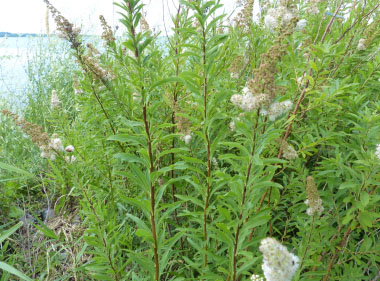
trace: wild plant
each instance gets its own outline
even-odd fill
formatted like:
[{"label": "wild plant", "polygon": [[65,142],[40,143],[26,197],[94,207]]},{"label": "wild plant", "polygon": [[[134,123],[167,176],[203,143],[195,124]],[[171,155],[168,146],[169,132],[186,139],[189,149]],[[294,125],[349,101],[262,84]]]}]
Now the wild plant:
[{"label": "wild plant", "polygon": [[378,47],[378,1],[357,2],[333,1],[282,1],[278,3],[264,3],[259,24],[252,21],[253,1],[242,1],[243,8],[233,21],[223,13],[220,1],[180,1],[172,18],[173,28],[165,38],[149,29],[141,0],[124,0],[117,4],[126,33],[120,37],[116,36],[104,17],[100,17],[105,50],[101,53],[92,45],[84,44],[80,32],[48,2],[44,0],[55,18],[59,30],[71,46],[73,56],[82,70],[73,80],[72,101],[76,113],[68,116],[57,92],[52,92],[50,109],[52,122],[62,133],[61,142],[53,141],[58,157],[49,160],[39,183],[45,187],[62,219],[78,212],[84,235],[73,244],[56,234],[51,239],[85,258],[74,262],[75,278],[86,280],[321,280],[345,279],[378,280],[379,224],[378,205],[379,155],[379,106],[377,86],[380,77]]}]

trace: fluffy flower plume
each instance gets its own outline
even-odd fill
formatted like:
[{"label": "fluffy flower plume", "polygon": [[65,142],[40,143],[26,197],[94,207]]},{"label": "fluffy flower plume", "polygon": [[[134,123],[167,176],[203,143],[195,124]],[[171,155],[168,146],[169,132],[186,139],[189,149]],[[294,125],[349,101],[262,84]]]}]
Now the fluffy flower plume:
[{"label": "fluffy flower plume", "polygon": [[376,150],[375,154],[378,159],[380,159],[380,144],[377,144]]},{"label": "fluffy flower plume", "polygon": [[190,144],[191,140],[192,140],[192,136],[189,134],[186,135],[181,137],[181,141],[182,139],[186,144]]},{"label": "fluffy flower plume", "polygon": [[280,26],[285,27],[290,24],[290,23],[295,16],[294,12],[290,9],[284,6],[280,6],[276,8],[269,8],[267,14],[264,19],[264,24],[265,24],[267,28],[272,30],[276,29]]},{"label": "fluffy flower plume", "polygon": [[57,152],[62,151],[64,151],[64,147],[63,146],[62,141],[58,136],[57,134],[53,134],[49,144],[49,148]]},{"label": "fluffy flower plume", "polygon": [[319,9],[318,7],[319,3],[323,2],[324,1],[326,0],[309,0],[307,1],[309,5],[309,6],[306,10],[307,13],[313,14],[315,15],[319,13]]},{"label": "fluffy flower plume", "polygon": [[289,100],[285,100],[287,101],[280,102],[276,102],[271,104],[269,108],[267,110],[263,109],[261,112],[261,114],[268,117],[270,121],[274,121],[275,119],[283,114],[288,112],[292,109],[293,105],[293,103]]},{"label": "fluffy flower plume", "polygon": [[298,21],[295,29],[300,31],[304,30],[307,24],[307,23],[306,19],[302,19]]},{"label": "fluffy flower plume", "polygon": [[284,158],[288,160],[293,160],[297,158],[298,156],[297,151],[291,146],[286,142],[284,140],[281,144],[282,152],[283,159]]},{"label": "fluffy flower plume", "polygon": [[53,109],[58,107],[60,103],[60,101],[57,94],[56,90],[52,90],[51,97],[51,108]]},{"label": "fluffy flower plume", "polygon": [[306,193],[307,191],[307,199],[304,203],[309,206],[309,207],[306,212],[311,217],[315,215],[321,216],[321,215],[324,210],[323,206],[322,205],[322,201],[318,194],[318,193],[313,177],[309,176],[307,178]]},{"label": "fluffy flower plume", "polygon": [[258,275],[254,274],[251,276],[251,280],[254,281],[265,281],[263,277],[262,277]]},{"label": "fluffy flower plume", "polygon": [[75,149],[73,145],[70,145],[66,147],[65,150],[65,151],[70,153],[74,151]]},{"label": "fluffy flower plume", "polygon": [[76,161],[76,157],[72,155],[70,156],[65,156],[65,162],[68,163],[72,163]]},{"label": "fluffy flower plume", "polygon": [[[279,242],[273,238],[266,238],[262,240],[259,248],[263,255],[263,261],[262,268],[265,277],[267,281],[290,281],[296,272],[298,268],[299,264],[299,258],[293,254],[288,252],[287,248]],[[257,280],[256,278],[251,280]]]},{"label": "fluffy flower plume", "polygon": [[234,121],[231,121],[229,125],[229,127],[231,131],[235,131],[236,130],[236,126]]},{"label": "fluffy flower plume", "polygon": [[253,95],[247,87],[243,88],[243,94],[236,94],[231,97],[231,102],[236,106],[246,111],[250,112],[262,107],[263,106],[268,103],[269,99],[270,99],[268,95],[264,94]]},{"label": "fluffy flower plume", "polygon": [[357,48],[359,51],[367,49],[366,48],[366,43],[365,45],[366,40],[362,38],[363,39],[360,39],[358,43]]}]

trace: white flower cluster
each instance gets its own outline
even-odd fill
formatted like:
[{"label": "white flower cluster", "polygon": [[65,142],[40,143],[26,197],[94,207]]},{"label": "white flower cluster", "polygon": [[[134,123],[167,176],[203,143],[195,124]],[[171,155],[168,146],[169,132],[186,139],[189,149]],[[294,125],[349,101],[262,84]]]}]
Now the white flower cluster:
[{"label": "white flower cluster", "polygon": [[359,51],[367,49],[366,48],[365,42],[366,40],[362,38],[363,39],[360,39],[358,43],[357,48]]},{"label": "white flower cluster", "polygon": [[216,157],[213,157],[212,159],[212,163],[217,169],[218,167],[218,161]]},{"label": "white flower cluster", "polygon": [[264,278],[259,275],[254,274],[251,276],[251,280],[254,281],[265,281]]},{"label": "white flower cluster", "polygon": [[306,19],[302,19],[298,21],[296,26],[295,29],[299,31],[300,31],[304,30],[307,24],[307,20]]},{"label": "white flower cluster", "polygon": [[236,129],[236,125],[234,121],[231,121],[229,125],[229,127],[231,131],[235,131]]},{"label": "white flower cluster", "polygon": [[265,277],[267,281],[290,281],[296,272],[298,268],[299,264],[299,258],[293,254],[288,252],[287,248],[279,242],[273,238],[268,237],[262,240],[259,248],[263,255],[263,261],[262,268]]},{"label": "white flower cluster", "polygon": [[57,94],[56,90],[52,90],[51,97],[51,108],[53,109],[58,107],[60,103],[60,101]]},{"label": "white flower cluster", "polygon": [[268,117],[270,121],[274,121],[275,119],[283,114],[288,112],[292,109],[293,105],[292,101],[288,100],[286,100],[282,102],[276,102],[272,103],[268,109],[266,111],[265,109],[261,110],[261,114]]},{"label": "white flower cluster", "polygon": [[243,88],[243,94],[236,94],[231,97],[231,102],[236,106],[246,111],[250,112],[255,110],[259,108],[268,101],[269,98],[268,95],[264,94],[253,95],[249,90],[248,87],[244,87],[246,88]]},{"label": "white flower cluster", "polygon": [[287,143],[283,144],[283,157],[288,160],[293,160],[297,158],[298,156],[297,151],[292,147],[288,144]]},{"label": "white flower cluster", "polygon": [[309,7],[305,10],[307,11],[305,12],[316,15],[319,14],[319,9],[318,7],[319,3],[323,2],[325,0],[309,0],[305,2],[309,3]]},{"label": "white flower cluster", "polygon": [[322,205],[322,200],[319,198],[315,199],[312,205],[308,198],[304,203],[309,206],[309,207],[306,212],[310,217],[313,217],[315,215],[321,216],[324,210],[324,208]]},{"label": "white flower cluster", "polygon": [[283,26],[283,27],[287,26],[290,22],[295,16],[292,11],[288,9],[289,8],[282,6],[280,6],[276,8],[272,8],[268,9],[267,15],[265,16],[264,21],[265,26],[269,29],[274,30],[278,28],[279,26]]},{"label": "white flower cluster", "polygon": [[[58,136],[57,134],[53,134],[47,147],[44,145],[40,146],[41,154],[40,156],[43,158],[49,158],[50,160],[55,161],[57,153],[65,151],[65,152],[70,153],[74,151],[75,150],[74,146],[70,145],[65,148],[64,147],[62,143],[62,141]],[[75,156],[67,156],[66,155],[65,160],[67,163],[71,163],[75,161],[76,160]]]},{"label": "white flower cluster", "polygon": [[380,144],[377,144],[376,149],[376,150],[375,154],[378,159],[380,159]]},{"label": "white flower cluster", "polygon": [[47,147],[44,145],[40,146],[41,153],[41,157],[44,158],[48,158],[53,161],[56,159],[56,153],[64,150],[61,139],[59,138],[57,134],[53,134]]},{"label": "white flower cluster", "polygon": [[62,145],[62,140],[59,138],[57,134],[53,134],[49,144],[49,148],[57,152],[62,151],[64,150],[63,143]]},{"label": "white flower cluster", "polygon": [[192,135],[188,134],[187,135],[181,136],[181,140],[185,142],[186,144],[190,144],[190,143],[192,139]]},{"label": "white flower cluster", "polygon": [[72,155],[73,156],[65,156],[65,162],[67,163],[71,163],[75,162],[76,158],[76,157]]}]

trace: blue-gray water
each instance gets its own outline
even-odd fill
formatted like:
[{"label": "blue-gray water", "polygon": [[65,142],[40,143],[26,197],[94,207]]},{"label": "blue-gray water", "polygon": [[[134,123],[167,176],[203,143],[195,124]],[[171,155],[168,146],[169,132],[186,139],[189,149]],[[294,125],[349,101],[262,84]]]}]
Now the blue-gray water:
[{"label": "blue-gray water", "polygon": [[27,86],[28,78],[27,71],[28,63],[42,46],[44,45],[48,46],[48,38],[24,37],[16,37],[8,38],[2,37],[0,40],[0,103],[8,102],[18,106],[22,104],[25,100],[25,91]]}]

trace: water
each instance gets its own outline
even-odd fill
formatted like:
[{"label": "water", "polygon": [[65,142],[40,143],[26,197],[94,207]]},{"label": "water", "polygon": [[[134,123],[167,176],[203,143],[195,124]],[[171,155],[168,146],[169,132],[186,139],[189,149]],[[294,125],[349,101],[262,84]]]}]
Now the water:
[{"label": "water", "polygon": [[27,76],[28,63],[33,57],[38,49],[42,45],[48,45],[48,38],[24,37],[18,37],[6,38],[0,38],[0,102],[4,103],[5,102],[14,104],[17,106],[22,105],[25,101],[25,93],[28,82],[28,74]]}]

